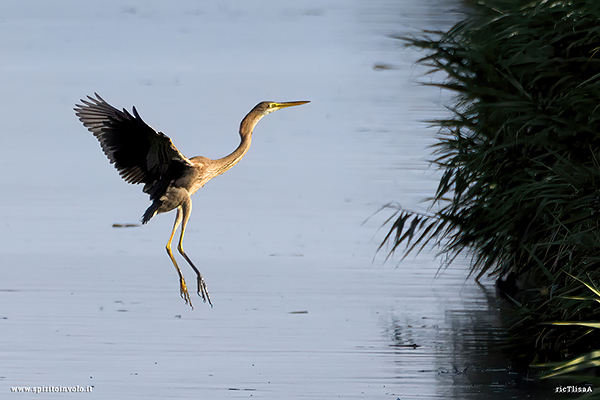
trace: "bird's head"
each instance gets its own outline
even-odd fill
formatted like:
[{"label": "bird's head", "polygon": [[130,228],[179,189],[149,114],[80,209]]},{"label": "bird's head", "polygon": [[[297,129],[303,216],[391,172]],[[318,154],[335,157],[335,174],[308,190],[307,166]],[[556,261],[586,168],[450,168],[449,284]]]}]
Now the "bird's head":
[{"label": "bird's head", "polygon": [[310,102],[308,101],[303,101],[281,102],[263,101],[255,106],[253,110],[251,110],[262,116],[263,116],[283,108],[302,105]]},{"label": "bird's head", "polygon": [[278,102],[264,101],[259,103],[245,116],[240,125],[240,134],[243,137],[251,134],[256,123],[266,115],[280,109],[309,103],[309,101]]}]

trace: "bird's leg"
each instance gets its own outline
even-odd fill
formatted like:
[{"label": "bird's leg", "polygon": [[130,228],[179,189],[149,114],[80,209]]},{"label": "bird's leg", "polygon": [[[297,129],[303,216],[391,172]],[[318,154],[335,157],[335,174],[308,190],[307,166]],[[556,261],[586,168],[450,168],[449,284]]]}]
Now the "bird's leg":
[{"label": "bird's leg", "polygon": [[186,283],[183,275],[172,253],[171,246],[173,238],[177,228],[182,220],[182,216],[181,207],[177,207],[177,213],[172,232],[166,246],[166,249],[169,256],[178,273],[180,282],[180,294],[184,301],[188,304],[194,309],[188,292]]},{"label": "bird's leg", "polygon": [[205,282],[199,270],[195,266],[191,260],[184,251],[183,246],[183,239],[187,223],[191,214],[191,208],[192,206],[191,199],[188,197],[180,206],[183,215],[182,222],[181,232],[178,245],[178,250],[185,259],[193,269],[197,276],[197,294],[202,297],[203,301],[209,303],[211,307],[213,306],[208,293]]}]

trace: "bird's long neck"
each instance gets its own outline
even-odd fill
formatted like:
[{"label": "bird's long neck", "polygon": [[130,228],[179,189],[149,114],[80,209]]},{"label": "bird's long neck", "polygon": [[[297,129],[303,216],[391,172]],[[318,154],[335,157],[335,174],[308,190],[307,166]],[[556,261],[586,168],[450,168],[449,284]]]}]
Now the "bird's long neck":
[{"label": "bird's long neck", "polygon": [[239,146],[230,154],[220,159],[216,160],[217,164],[217,175],[222,174],[231,168],[240,161],[247,152],[250,147],[251,143],[253,130],[256,125],[263,115],[259,115],[250,113],[241,121],[239,132],[241,139]]}]

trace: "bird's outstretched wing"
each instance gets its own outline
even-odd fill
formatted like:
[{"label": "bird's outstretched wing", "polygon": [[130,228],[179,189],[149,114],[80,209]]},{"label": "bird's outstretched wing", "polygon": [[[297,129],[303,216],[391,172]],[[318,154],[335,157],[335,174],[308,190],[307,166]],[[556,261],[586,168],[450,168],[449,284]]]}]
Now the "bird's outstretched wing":
[{"label": "bird's outstretched wing", "polygon": [[162,195],[170,183],[182,175],[185,170],[192,167],[191,161],[180,153],[168,136],[155,130],[145,123],[133,106],[133,115],[126,110],[120,111],[109,104],[95,92],[96,99],[88,95],[88,100],[81,99],[82,104],[77,104],[74,109],[81,122],[99,141],[103,151],[125,181],[134,184],[145,183],[144,192],[149,193],[152,200]]}]

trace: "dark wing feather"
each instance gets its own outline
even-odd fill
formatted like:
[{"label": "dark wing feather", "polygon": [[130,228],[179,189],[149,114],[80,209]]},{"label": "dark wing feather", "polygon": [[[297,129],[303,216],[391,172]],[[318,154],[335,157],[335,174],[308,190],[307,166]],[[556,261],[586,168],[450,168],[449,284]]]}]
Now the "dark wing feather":
[{"label": "dark wing feather", "polygon": [[81,122],[99,141],[103,151],[125,181],[134,184],[145,183],[144,192],[149,193],[152,200],[162,195],[173,181],[181,176],[189,168],[193,168],[190,160],[181,154],[165,134],[156,131],[144,122],[133,106],[133,116],[126,110],[121,111],[113,107],[105,101],[96,93],[96,98],[88,96],[88,100],[81,100],[82,104],[78,104],[74,109]]}]

